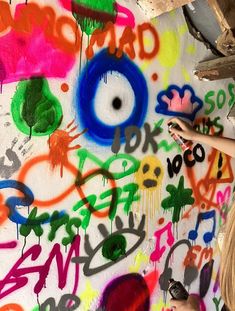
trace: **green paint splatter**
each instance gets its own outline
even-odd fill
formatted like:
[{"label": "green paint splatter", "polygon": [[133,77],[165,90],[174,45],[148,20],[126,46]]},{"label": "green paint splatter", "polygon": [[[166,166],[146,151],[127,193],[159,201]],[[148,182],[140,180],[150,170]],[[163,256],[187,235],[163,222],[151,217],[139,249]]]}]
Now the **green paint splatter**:
[{"label": "green paint splatter", "polygon": [[102,249],[102,254],[104,258],[114,261],[118,259],[120,257],[124,255],[125,256],[127,243],[125,237],[121,235],[115,234],[116,235],[111,235],[104,243]]},{"label": "green paint splatter", "polygon": [[59,126],[61,122],[62,118],[62,110],[61,105],[57,98],[51,93],[47,80],[42,78],[31,78],[30,80],[22,81],[17,85],[17,90],[13,98],[11,107],[11,111],[13,119],[18,129],[25,134],[30,136],[44,136],[49,135],[56,130]]},{"label": "green paint splatter", "polygon": [[[110,0],[106,1],[102,0],[72,0],[72,13],[77,22],[78,26],[79,24],[83,33],[84,31],[87,35],[91,35],[96,29],[103,29],[104,25],[109,21],[115,22],[116,17],[115,0]],[[79,13],[82,11],[78,8],[82,8],[83,13]]]},{"label": "green paint splatter", "polygon": [[164,121],[163,117],[162,120],[161,118],[158,122],[154,123],[154,129],[157,129],[158,128],[161,134],[163,132],[163,128],[161,127]]},{"label": "green paint splatter", "polygon": [[[102,161],[97,157],[86,149],[82,148],[77,151],[77,156],[79,157],[79,161],[78,168],[81,173],[83,172],[84,166],[86,162],[90,161],[92,162],[101,168],[102,168],[110,172],[115,180],[121,179],[138,171],[138,170],[140,166],[140,161],[132,156],[127,154],[122,154],[114,155],[109,158],[104,162]],[[118,169],[116,168],[121,166],[119,164],[120,160],[123,165],[124,160],[126,162],[125,169],[126,170],[117,171],[112,170],[114,169]]]},{"label": "green paint splatter", "polygon": [[195,199],[191,196],[192,194],[192,189],[185,189],[184,186],[184,178],[185,177],[181,176],[179,182],[177,189],[174,185],[167,185],[166,189],[170,194],[170,196],[169,196],[163,200],[161,204],[164,210],[172,209],[173,207],[173,211],[172,222],[175,223],[179,221],[179,220],[181,209],[185,207],[186,205],[190,205],[194,203]]},{"label": "green paint splatter", "polygon": [[175,141],[169,144],[167,141],[168,140],[162,140],[158,145],[158,150],[162,149],[161,148],[165,150],[166,152],[173,151],[171,150],[175,149],[179,152],[182,152],[182,149],[181,148]]}]

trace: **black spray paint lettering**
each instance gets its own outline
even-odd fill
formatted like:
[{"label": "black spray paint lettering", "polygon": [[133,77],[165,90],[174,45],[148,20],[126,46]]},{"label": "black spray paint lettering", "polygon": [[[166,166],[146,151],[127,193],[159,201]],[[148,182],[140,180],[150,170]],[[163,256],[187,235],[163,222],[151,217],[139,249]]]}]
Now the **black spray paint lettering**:
[{"label": "black spray paint lettering", "polygon": [[[141,131],[138,127],[134,126],[128,126],[125,130],[125,146],[124,151],[129,154],[133,152],[140,146],[142,138],[143,138],[142,135]],[[158,145],[156,141],[155,142],[155,137],[159,135],[161,131],[160,132],[160,128],[153,128],[153,130],[151,130],[150,124],[146,123],[144,125],[144,133],[145,131],[144,142],[142,148],[142,152],[146,153],[148,150],[150,145],[152,149],[151,152],[156,153],[158,149]],[[112,152],[116,154],[120,151],[121,144],[120,139],[120,135],[121,131],[119,126],[115,130],[114,138],[113,143],[111,147]]]},{"label": "black spray paint lettering", "polygon": [[205,151],[202,145],[198,144],[191,150],[189,149],[184,152],[183,157],[180,154],[176,155],[172,161],[172,163],[168,157],[167,160],[167,164],[168,174],[171,179],[175,174],[177,175],[180,171],[184,160],[185,165],[188,167],[193,167],[196,163],[197,162],[201,163],[202,162],[205,160]]},{"label": "black spray paint lettering", "polygon": [[80,302],[80,298],[75,295],[71,294],[64,294],[61,298],[57,307],[56,304],[55,299],[51,297],[46,300],[42,305],[41,303],[39,310],[42,311],[48,311],[48,307],[49,309],[49,311],[69,311],[78,310],[77,308],[79,307],[81,300]]}]

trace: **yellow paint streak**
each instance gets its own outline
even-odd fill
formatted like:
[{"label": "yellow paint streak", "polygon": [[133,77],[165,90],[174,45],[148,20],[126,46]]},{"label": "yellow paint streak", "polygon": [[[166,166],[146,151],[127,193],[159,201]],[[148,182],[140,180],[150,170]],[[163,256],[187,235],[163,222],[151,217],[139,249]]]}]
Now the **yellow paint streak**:
[{"label": "yellow paint streak", "polygon": [[195,55],[196,51],[196,48],[194,44],[189,44],[186,49],[186,52],[191,55]]},{"label": "yellow paint streak", "polygon": [[183,65],[181,69],[182,70],[182,74],[184,78],[185,82],[187,82],[187,83],[191,81],[190,75],[187,70]]},{"label": "yellow paint streak", "polygon": [[129,268],[130,273],[135,273],[139,272],[141,267],[144,265],[148,264],[149,262],[149,257],[140,250],[139,250],[136,255],[134,261],[134,265]]},{"label": "yellow paint streak", "polygon": [[99,292],[93,289],[90,281],[86,281],[86,283],[84,291],[79,295],[81,300],[82,306],[82,311],[86,311],[89,310],[94,299],[95,299],[99,296]]}]

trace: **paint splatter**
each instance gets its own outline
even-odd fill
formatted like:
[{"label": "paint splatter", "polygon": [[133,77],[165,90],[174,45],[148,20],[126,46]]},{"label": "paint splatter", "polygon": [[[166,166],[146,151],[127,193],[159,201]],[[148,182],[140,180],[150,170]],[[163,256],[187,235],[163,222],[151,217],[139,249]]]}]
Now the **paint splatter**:
[{"label": "paint splatter", "polygon": [[158,79],[158,74],[157,73],[153,73],[152,75],[152,79],[153,81],[157,81]]},{"label": "paint splatter", "polygon": [[64,92],[68,92],[69,88],[69,85],[66,83],[62,83],[61,86],[61,90]]},{"label": "paint splatter", "polygon": [[88,130],[86,129],[84,130],[80,133],[73,135],[75,136],[70,136],[70,134],[76,130],[78,126],[74,126],[71,128],[74,122],[73,120],[66,128],[69,131],[63,130],[56,130],[50,137],[48,141],[50,149],[49,154],[50,161],[52,169],[53,169],[58,166],[60,166],[60,174],[62,178],[63,176],[63,167],[68,164],[68,152],[72,150],[76,150],[82,147],[78,144],[74,145],[75,146],[70,146],[71,143],[80,136]]},{"label": "paint splatter", "polygon": [[82,32],[84,32],[88,35],[90,35],[97,29],[103,29],[105,23],[110,21],[114,23],[116,18],[115,0],[104,1],[99,0],[93,1],[95,0],[72,0],[72,11],[73,15],[76,20],[78,25],[80,25]]},{"label": "paint splatter", "polygon": [[132,273],[134,274],[129,274],[121,276],[113,280],[105,289],[102,298],[100,306],[100,310],[113,311],[129,311],[133,310],[144,311],[150,311],[150,294],[149,289],[145,280],[141,275]]},{"label": "paint splatter", "polygon": [[166,189],[170,194],[170,196],[164,199],[161,204],[164,210],[172,209],[173,208],[172,222],[174,223],[179,222],[181,209],[187,205],[191,205],[194,203],[194,199],[192,196],[192,189],[186,188],[184,188],[184,176],[181,176],[178,184],[177,189],[173,184],[167,185]]},{"label": "paint splatter", "polygon": [[43,136],[48,135],[58,128],[62,119],[62,109],[60,104],[57,98],[51,93],[47,80],[43,78],[32,78],[29,80],[23,81],[18,84],[17,89],[12,101],[11,110],[12,116],[15,123],[18,129],[25,134],[30,136]]},{"label": "paint splatter", "polygon": [[91,305],[94,300],[98,297],[99,293],[98,291],[93,288],[91,283],[90,281],[86,281],[85,285],[85,289],[79,294],[79,296],[82,302],[82,306],[81,307],[82,311],[86,311],[91,309]]},{"label": "paint splatter", "polygon": [[126,243],[126,238],[122,235],[117,234],[115,235],[111,235],[104,243],[102,249],[102,254],[104,258],[114,261],[118,259],[121,256],[125,255],[126,251],[127,241]]},{"label": "paint splatter", "polygon": [[175,67],[180,58],[180,40],[179,36],[176,31],[172,31],[168,30],[164,32],[163,32],[160,38],[160,49],[158,55],[158,59],[160,63],[166,70],[163,77],[163,82],[165,88],[169,85],[170,70],[174,67]]}]

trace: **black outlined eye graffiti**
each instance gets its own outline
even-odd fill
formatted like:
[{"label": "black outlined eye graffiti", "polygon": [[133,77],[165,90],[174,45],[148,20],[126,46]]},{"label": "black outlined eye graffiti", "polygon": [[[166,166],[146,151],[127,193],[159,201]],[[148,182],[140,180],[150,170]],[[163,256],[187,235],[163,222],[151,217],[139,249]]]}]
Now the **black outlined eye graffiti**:
[{"label": "black outlined eye graffiti", "polygon": [[[72,258],[71,261],[77,264],[84,263],[83,271],[85,276],[90,276],[102,271],[110,267],[115,264],[124,259],[129,255],[136,250],[143,241],[145,237],[146,233],[144,230],[145,222],[145,215],[143,215],[137,229],[134,228],[134,219],[133,214],[131,211],[129,214],[129,228],[123,228],[123,223],[120,217],[118,215],[115,219],[115,223],[117,230],[111,234],[109,234],[108,230],[103,224],[99,224],[98,228],[101,234],[104,238],[94,249],[90,246],[89,235],[85,235],[84,248],[88,256],[81,256]],[[92,261],[98,262],[94,259],[99,252],[102,252],[101,256],[105,258],[106,262],[96,267],[92,267]],[[129,241],[129,237],[126,239],[125,235],[132,235],[137,237],[137,241],[131,247],[127,245],[127,240]]]}]

